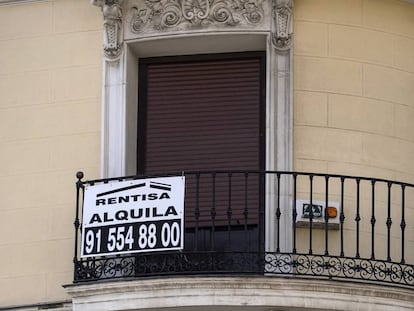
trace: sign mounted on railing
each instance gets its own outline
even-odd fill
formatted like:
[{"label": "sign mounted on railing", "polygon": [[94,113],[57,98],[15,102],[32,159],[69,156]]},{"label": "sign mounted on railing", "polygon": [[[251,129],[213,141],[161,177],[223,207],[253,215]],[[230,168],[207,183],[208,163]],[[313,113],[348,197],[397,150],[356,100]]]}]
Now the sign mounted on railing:
[{"label": "sign mounted on railing", "polygon": [[339,227],[339,220],[340,204],[337,202],[333,202],[329,201],[327,207],[325,201],[312,200],[312,205],[310,200],[296,200],[296,213],[297,211],[296,226],[299,227],[309,227],[310,220],[312,217],[312,227],[316,229],[324,229],[326,224],[325,213],[326,211],[328,218],[328,228],[337,230]]},{"label": "sign mounted on railing", "polygon": [[157,251],[183,249],[184,217],[184,204],[185,176],[180,177],[170,177],[134,180],[86,186],[84,194],[82,234],[81,257],[87,257]]}]

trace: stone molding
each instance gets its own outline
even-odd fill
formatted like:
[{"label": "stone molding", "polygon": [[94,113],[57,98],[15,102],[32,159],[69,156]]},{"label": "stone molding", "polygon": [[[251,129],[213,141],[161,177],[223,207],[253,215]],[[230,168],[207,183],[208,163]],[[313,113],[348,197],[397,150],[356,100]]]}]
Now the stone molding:
[{"label": "stone molding", "polygon": [[263,0],[201,0],[197,1],[191,0],[174,0],[170,1],[160,0],[142,1],[134,5],[130,10],[131,17],[130,30],[133,33],[142,33],[149,29],[161,31],[181,26],[188,29],[212,25],[227,26],[254,26],[263,22],[264,17]]},{"label": "stone molding", "polygon": [[120,56],[122,52],[123,37],[122,16],[123,18],[122,5],[122,0],[91,0],[92,4],[101,8],[103,15],[103,21],[104,41],[103,46],[104,54],[108,60],[117,60]]},{"label": "stone molding", "polygon": [[70,301],[56,301],[54,302],[40,303],[28,305],[21,305],[4,307],[0,307],[0,311],[37,311],[41,310],[56,311],[72,311],[72,302]]},{"label": "stone molding", "polygon": [[[0,0],[0,5],[7,4],[21,3],[30,2],[34,2],[47,1],[45,0]],[[402,0],[400,1],[409,3],[414,4],[414,0]],[[96,0],[92,0],[93,2]],[[102,0],[97,0],[100,1]]]},{"label": "stone molding", "polygon": [[290,49],[292,45],[292,18],[293,4],[292,0],[273,0],[273,13],[275,26],[275,30],[272,37],[272,41],[276,49],[280,51],[286,51]]},{"label": "stone molding", "polygon": [[31,2],[35,2],[46,1],[44,0],[0,0],[0,6],[4,5],[19,4],[27,3]]},{"label": "stone molding", "polygon": [[[276,50],[280,52],[285,52],[291,50],[292,40],[292,26],[293,0],[155,0],[91,0],[92,4],[101,8],[103,16],[104,41],[103,48],[106,60],[110,61],[119,60],[123,51],[124,40],[139,39],[146,35],[157,36],[164,35],[168,32],[179,34],[184,32],[188,33],[194,31],[225,31],[229,30],[238,31],[266,31],[270,33],[272,38],[271,42]],[[125,39],[124,33],[128,34]]]},{"label": "stone molding", "polygon": [[177,277],[116,282],[98,283],[87,285],[70,285],[65,287],[72,297],[73,309],[77,311],[96,310],[135,310],[156,309],[177,307],[203,310],[204,306],[213,311],[215,307],[226,308],[233,310],[240,308],[247,310],[267,310],[271,308],[287,310],[297,308],[301,310],[309,309],[316,310],[356,310],[397,311],[414,310],[414,297],[411,289],[407,289],[376,285],[340,282],[322,280],[267,277]]},{"label": "stone molding", "polygon": [[[209,0],[202,5],[200,0],[190,2],[189,9],[183,6],[183,0],[92,0],[92,3],[100,7],[109,26],[116,27],[123,26],[114,36],[108,36],[108,29],[104,27],[104,35],[112,40],[106,39],[104,48],[102,110],[101,177],[104,178],[136,174],[136,162],[138,113],[137,109],[138,61],[139,57],[151,57],[171,55],[180,55],[262,50],[267,52],[266,66],[266,170],[276,170],[291,171],[293,155],[292,54],[291,44],[292,0]],[[152,23],[139,33],[131,32],[132,13],[137,14],[145,1],[145,7],[150,7],[149,2],[163,5],[180,3],[181,20],[177,25],[159,30],[154,29],[154,19],[147,21]],[[266,182],[266,251],[275,251],[275,240],[276,234],[273,216],[277,194],[272,179]],[[235,25],[221,24],[217,19],[212,20],[205,16],[213,12],[213,4],[239,3],[232,9],[233,19],[237,16],[239,23]],[[292,228],[283,225],[279,228],[284,237],[281,241],[281,251],[289,251],[291,246]],[[241,8],[246,9],[250,4],[251,13],[255,12],[257,24],[249,23],[247,17],[243,16]],[[284,197],[280,203],[284,206],[291,206],[289,197]],[[280,187],[288,193],[290,186],[287,182]],[[199,3],[205,9],[197,11],[195,3]],[[276,9],[286,9],[275,15],[272,11]],[[291,213],[283,213],[284,217],[291,218]],[[287,219],[283,219],[282,224],[292,223]],[[281,16],[276,24],[274,16]],[[187,14],[187,20],[181,15]],[[241,41],[235,43],[236,38]],[[149,14],[147,10],[143,15]],[[143,26],[137,25],[138,29]]]}]

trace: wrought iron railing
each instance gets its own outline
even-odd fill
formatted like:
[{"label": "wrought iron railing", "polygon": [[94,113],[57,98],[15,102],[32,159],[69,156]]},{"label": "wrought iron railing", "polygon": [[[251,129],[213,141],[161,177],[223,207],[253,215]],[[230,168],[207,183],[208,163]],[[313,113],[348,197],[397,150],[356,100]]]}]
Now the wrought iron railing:
[{"label": "wrought iron railing", "polygon": [[406,183],[374,178],[295,172],[245,171],[211,172],[182,172],[177,175],[186,175],[185,222],[185,241],[183,250],[82,258],[79,257],[83,195],[84,186],[89,185],[144,178],[149,176],[133,176],[100,180],[82,181],[83,173],[77,173],[77,201],[75,227],[74,282],[95,281],[106,279],[168,275],[215,274],[293,275],[299,277],[311,277],[390,284],[414,288],[414,185]]}]

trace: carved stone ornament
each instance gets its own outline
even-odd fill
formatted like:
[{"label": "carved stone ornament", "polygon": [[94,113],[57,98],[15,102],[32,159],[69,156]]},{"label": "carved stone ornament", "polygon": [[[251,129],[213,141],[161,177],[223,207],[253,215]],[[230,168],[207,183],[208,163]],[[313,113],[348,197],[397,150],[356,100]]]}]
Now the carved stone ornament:
[{"label": "carved stone ornament", "polygon": [[276,49],[280,51],[286,51],[291,48],[292,40],[292,20],[291,22],[292,14],[292,9],[293,7],[292,0],[273,0],[273,11],[275,26],[275,31],[272,37],[272,41]]},{"label": "carved stone ornament", "polygon": [[149,30],[162,30],[179,26],[194,28],[207,25],[225,25],[229,26],[242,25],[258,25],[264,20],[263,0],[146,0],[139,4],[131,8],[132,16],[130,24],[130,28],[133,33],[140,33]]},{"label": "carved stone ornament", "polygon": [[92,4],[101,7],[103,15],[104,42],[103,45],[104,53],[108,60],[113,60],[117,59],[120,55],[122,50],[122,9],[121,4],[122,0],[92,0]]}]

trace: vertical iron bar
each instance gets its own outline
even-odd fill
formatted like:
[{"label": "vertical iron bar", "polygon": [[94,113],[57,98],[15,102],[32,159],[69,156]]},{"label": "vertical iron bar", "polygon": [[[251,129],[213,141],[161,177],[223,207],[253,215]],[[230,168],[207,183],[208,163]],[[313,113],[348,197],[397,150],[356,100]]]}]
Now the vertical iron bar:
[{"label": "vertical iron bar", "polygon": [[[87,258],[85,263],[88,269],[92,269],[92,271],[94,271],[96,267],[96,262],[98,262],[93,257],[91,261],[88,261]],[[95,182],[89,182],[89,186],[94,186],[95,184]],[[105,184],[109,182],[108,180],[104,179],[103,181]],[[82,223],[80,226],[81,233],[82,235]],[[83,196],[82,200],[84,201],[84,193],[83,191]],[[82,258],[81,261],[82,263]]]},{"label": "vertical iron bar", "polygon": [[212,187],[213,185],[212,194],[212,207],[211,212],[212,222],[211,241],[211,250],[214,250],[215,248],[215,228],[216,208],[216,173],[213,173],[212,176]]},{"label": "vertical iron bar", "polygon": [[327,256],[329,255],[328,246],[328,223],[329,219],[328,210],[329,202],[328,204],[329,198],[329,177],[327,174],[325,177],[325,211],[324,215],[325,219],[325,256]]},{"label": "vertical iron bar", "polygon": [[280,252],[280,219],[281,215],[280,204],[280,173],[277,173],[277,208],[276,212],[277,228],[277,245],[276,252]]},{"label": "vertical iron bar", "polygon": [[391,254],[390,256],[391,250],[391,227],[392,223],[391,214],[391,191],[392,183],[390,182],[388,182],[388,198],[387,217],[386,225],[387,227],[387,261],[390,262],[391,260]]},{"label": "vertical iron bar", "polygon": [[197,173],[196,176],[196,199],[195,218],[196,222],[195,231],[195,249],[197,252],[198,248],[199,230],[200,209],[199,202],[199,198],[200,192],[199,194],[200,186],[200,173]]},{"label": "vertical iron bar", "polygon": [[228,207],[227,211],[228,227],[228,240],[230,244],[231,238],[231,229],[232,211],[232,197],[231,199],[232,193],[232,173],[229,173],[228,176]]},{"label": "vertical iron bar", "polygon": [[79,218],[80,204],[80,191],[82,187],[83,189],[83,185],[81,180],[84,176],[83,172],[78,171],[76,175],[77,179],[78,179],[76,183],[76,210],[74,223],[75,233],[74,255],[73,259],[74,267],[74,278],[75,282],[78,279],[77,274],[77,265],[76,267],[78,260],[78,246],[79,232],[80,222]]},{"label": "vertical iron bar", "polygon": [[372,201],[371,220],[371,259],[374,260],[375,258],[375,225],[376,221],[375,212],[375,185],[376,181],[375,180],[371,180],[372,194]]},{"label": "vertical iron bar", "polygon": [[311,255],[313,254],[312,245],[312,240],[313,222],[313,181],[313,175],[311,175],[309,176],[310,188],[310,205],[309,224],[309,255]]},{"label": "vertical iron bar", "polygon": [[293,173],[293,198],[292,209],[293,229],[293,254],[296,254],[296,225],[297,213],[296,209],[297,193],[297,173]]},{"label": "vertical iron bar", "polygon": [[248,173],[245,173],[244,176],[244,210],[243,214],[244,218],[244,224],[245,238],[247,242],[249,239],[247,227],[248,219]]},{"label": "vertical iron bar", "polygon": [[405,229],[406,225],[405,218],[405,186],[407,186],[403,184],[401,185],[402,189],[402,194],[401,213],[401,222],[400,226],[401,230],[401,264],[405,264]]},{"label": "vertical iron bar", "polygon": [[361,221],[360,212],[360,179],[358,178],[356,179],[357,187],[357,196],[356,201],[357,199],[356,205],[357,203],[356,211],[356,215],[355,219],[356,223],[356,253],[355,257],[358,258],[360,258],[359,246],[360,234],[360,219]]},{"label": "vertical iron bar", "polygon": [[341,196],[340,215],[340,256],[343,257],[344,257],[344,222],[345,218],[344,209],[344,184],[345,178],[343,177],[341,177]]},{"label": "vertical iron bar", "polygon": [[[260,192],[259,201],[259,237],[258,250],[260,253],[264,252],[265,248],[265,206],[266,202],[265,198],[266,176],[266,172],[261,171],[258,173],[259,183],[259,194]],[[263,265],[261,269],[262,272],[263,270]],[[262,266],[263,264],[263,260],[261,264]]]}]

